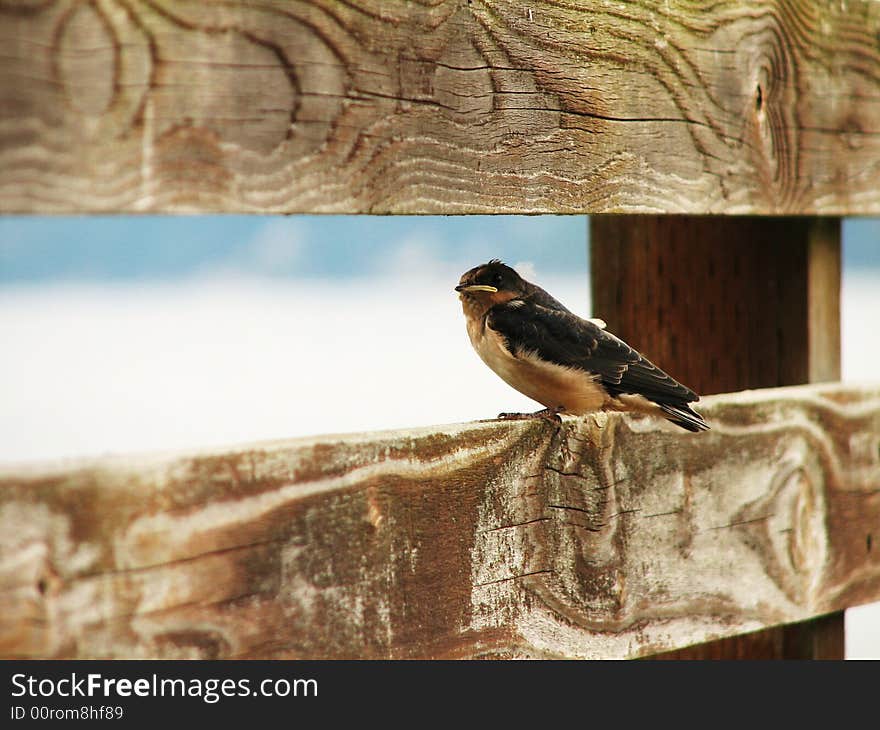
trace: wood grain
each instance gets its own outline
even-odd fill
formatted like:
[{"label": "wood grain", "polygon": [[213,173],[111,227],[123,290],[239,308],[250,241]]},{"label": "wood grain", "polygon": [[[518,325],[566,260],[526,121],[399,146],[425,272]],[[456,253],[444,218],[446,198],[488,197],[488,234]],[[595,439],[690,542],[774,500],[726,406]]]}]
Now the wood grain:
[{"label": "wood grain", "polygon": [[713,428],[705,434],[691,435],[661,420],[622,415],[568,419],[559,430],[545,422],[488,422],[404,432],[268,443],[203,454],[115,458],[77,464],[8,468],[0,474],[0,651],[3,657],[633,657],[818,615],[880,598],[880,390],[827,385],[742,393],[705,399],[702,409]]},{"label": "wood grain", "polygon": [[2,0],[0,9],[0,212],[174,212],[187,211],[428,213],[647,212],[705,213],[864,214],[880,212],[880,4],[867,0],[839,3],[748,0],[710,5],[674,2],[579,3],[448,0],[428,3],[318,0],[174,0]]},{"label": "wood grain", "polygon": [[592,312],[607,321],[609,329],[700,394],[801,384],[816,380],[837,380],[840,376],[840,254],[839,223],[801,218],[633,216],[595,216],[590,218],[590,237]]}]

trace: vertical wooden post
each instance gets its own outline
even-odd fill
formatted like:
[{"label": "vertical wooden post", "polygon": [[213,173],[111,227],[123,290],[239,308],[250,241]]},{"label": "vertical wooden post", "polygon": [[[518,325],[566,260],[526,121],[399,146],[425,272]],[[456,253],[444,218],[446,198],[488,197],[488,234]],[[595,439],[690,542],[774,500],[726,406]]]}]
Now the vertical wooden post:
[{"label": "vertical wooden post", "polygon": [[[840,219],[678,216],[590,216],[590,237],[593,314],[607,321],[608,328],[700,395],[840,379]],[[800,624],[785,626],[664,654],[656,658],[843,658],[843,612]]]}]

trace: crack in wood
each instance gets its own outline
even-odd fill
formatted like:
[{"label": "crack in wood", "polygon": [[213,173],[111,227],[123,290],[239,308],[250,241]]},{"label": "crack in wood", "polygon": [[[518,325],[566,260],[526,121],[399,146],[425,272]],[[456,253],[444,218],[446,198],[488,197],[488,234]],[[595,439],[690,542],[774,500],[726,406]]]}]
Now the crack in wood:
[{"label": "crack in wood", "polygon": [[683,511],[680,507],[679,509],[668,511],[642,515],[642,517],[646,519],[649,518],[665,516],[678,515],[682,514]]},{"label": "crack in wood", "polygon": [[537,523],[547,522],[553,519],[549,517],[541,517],[522,522],[499,526],[478,531],[477,534],[483,534],[525,526]]},{"label": "crack in wood", "polygon": [[540,570],[493,580],[481,583],[473,584],[477,588],[495,584],[507,582],[531,576],[545,574],[552,574],[553,570],[545,569],[547,570]]},{"label": "crack in wood", "polygon": [[551,504],[546,505],[551,509],[568,510],[575,511],[595,516],[595,510],[586,509],[569,505]]},{"label": "crack in wood", "polygon": [[699,532],[713,531],[751,524],[768,520],[776,516],[774,514],[770,514],[744,520],[736,521],[726,524],[708,527],[698,531]]}]

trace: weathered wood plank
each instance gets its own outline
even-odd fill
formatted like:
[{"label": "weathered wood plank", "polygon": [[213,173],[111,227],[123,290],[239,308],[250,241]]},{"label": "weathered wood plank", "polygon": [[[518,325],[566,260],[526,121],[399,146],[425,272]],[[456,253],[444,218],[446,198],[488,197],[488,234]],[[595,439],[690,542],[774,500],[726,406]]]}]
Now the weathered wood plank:
[{"label": "weathered wood plank", "polygon": [[619,415],[566,421],[561,429],[539,422],[489,422],[414,431],[270,443],[206,454],[107,459],[52,467],[6,468],[0,475],[0,652],[5,657],[410,657],[533,656],[604,657],[636,656],[805,618],[880,598],[880,390],[827,385],[751,392],[707,398],[702,409],[714,430],[695,436],[658,420]]},{"label": "weathered wood plank", "polygon": [[21,0],[0,3],[0,212],[123,211],[386,212],[427,213],[623,212],[864,214],[880,212],[880,4],[867,0],[839,3],[754,0],[703,5],[677,2],[578,3],[453,0],[433,3],[302,1],[113,0]]}]

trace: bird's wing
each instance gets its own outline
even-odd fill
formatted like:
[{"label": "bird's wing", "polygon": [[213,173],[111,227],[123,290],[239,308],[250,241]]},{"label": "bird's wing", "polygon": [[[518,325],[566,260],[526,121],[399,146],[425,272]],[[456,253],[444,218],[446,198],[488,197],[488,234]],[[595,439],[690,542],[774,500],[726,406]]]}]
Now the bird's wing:
[{"label": "bird's wing", "polygon": [[504,337],[509,350],[515,356],[526,352],[535,353],[542,359],[597,375],[611,395],[639,394],[659,404],[677,405],[699,400],[695,393],[675,380],[617,337],[600,327],[593,321],[582,319],[570,312],[550,309],[525,299],[518,299],[493,307],[488,313],[486,325]]}]

